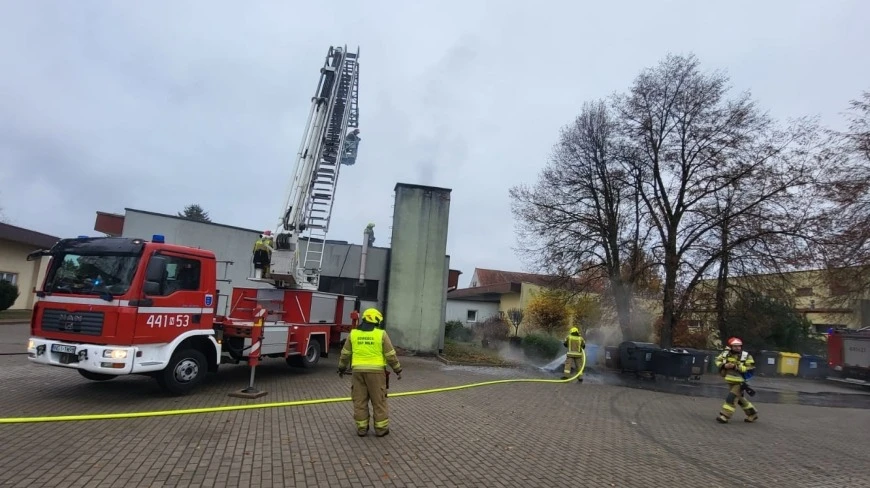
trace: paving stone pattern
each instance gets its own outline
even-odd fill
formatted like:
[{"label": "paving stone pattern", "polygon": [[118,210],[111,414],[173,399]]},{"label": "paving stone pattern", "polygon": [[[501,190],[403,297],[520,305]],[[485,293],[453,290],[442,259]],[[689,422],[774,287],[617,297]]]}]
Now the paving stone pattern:
[{"label": "paving stone pattern", "polygon": [[[815,487],[870,487],[870,410],[759,403],[760,423],[744,424],[739,411],[729,426],[713,422],[722,400],[690,397],[590,383],[584,384],[510,384],[390,399],[392,432],[385,438],[356,437],[350,402],[298,407],[137,419],[0,426],[0,486],[21,487],[284,487],[543,487],[560,486],[648,487],[652,486],[709,487],[760,486]],[[257,385],[270,393],[257,401],[232,398],[226,394],[246,386],[248,371],[245,366],[225,366],[194,394],[179,398],[164,396],[150,378],[130,377],[97,384],[81,378],[75,371],[30,365],[24,356],[0,356],[0,417],[157,410],[349,396],[350,378],[338,379],[335,354],[312,370],[291,369],[279,360],[268,360],[257,371]],[[406,373],[401,381],[391,378],[392,393],[531,375],[522,369],[450,367],[433,360],[402,357]]]}]

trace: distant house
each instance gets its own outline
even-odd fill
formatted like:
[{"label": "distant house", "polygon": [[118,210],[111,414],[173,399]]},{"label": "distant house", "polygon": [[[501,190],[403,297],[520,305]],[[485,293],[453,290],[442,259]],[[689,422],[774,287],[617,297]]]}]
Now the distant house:
[{"label": "distant house", "polygon": [[558,277],[546,275],[479,268],[475,268],[468,287],[460,289],[454,289],[447,292],[447,300],[446,321],[459,321],[467,325],[471,325],[484,320],[489,317],[513,308],[524,308],[536,291],[544,287],[552,286],[558,283]]},{"label": "distant house", "polygon": [[30,262],[26,260],[28,254],[37,250],[50,248],[58,241],[58,237],[7,224],[0,223],[0,280],[4,280],[17,285],[20,293],[18,298],[11,308],[13,310],[32,310],[34,301],[34,288],[38,286],[44,277],[49,259],[45,257]]}]

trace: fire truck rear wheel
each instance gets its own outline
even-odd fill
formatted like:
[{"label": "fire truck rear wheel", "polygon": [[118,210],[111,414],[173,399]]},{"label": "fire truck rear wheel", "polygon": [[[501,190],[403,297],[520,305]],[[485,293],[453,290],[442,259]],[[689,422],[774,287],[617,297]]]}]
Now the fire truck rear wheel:
[{"label": "fire truck rear wheel", "polygon": [[106,374],[96,373],[80,369],[78,369],[79,374],[85,378],[92,381],[105,381],[113,379],[117,377],[117,375]]},{"label": "fire truck rear wheel", "polygon": [[319,361],[321,353],[320,343],[316,340],[312,339],[310,341],[305,355],[298,355],[289,357],[287,361],[289,365],[295,367],[310,368],[316,365]]},{"label": "fire truck rear wheel", "polygon": [[166,391],[172,394],[179,395],[187,394],[195,388],[203,379],[207,372],[207,361],[205,355],[200,351],[196,349],[184,349],[174,353],[167,367],[163,370],[157,373],[156,378],[159,385]]}]

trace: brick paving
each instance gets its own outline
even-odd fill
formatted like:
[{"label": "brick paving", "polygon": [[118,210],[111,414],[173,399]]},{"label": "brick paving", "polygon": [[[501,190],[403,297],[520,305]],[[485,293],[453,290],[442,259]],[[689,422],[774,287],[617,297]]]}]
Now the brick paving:
[{"label": "brick paving", "polygon": [[[589,383],[581,384],[507,384],[451,392],[390,399],[392,434],[384,438],[356,437],[349,403],[138,419],[0,426],[0,486],[43,487],[224,487],[247,486],[348,487],[400,486],[405,487],[704,486],[870,487],[870,436],[870,410],[758,403],[762,421],[753,425],[739,421],[725,426],[713,422],[721,400]],[[227,397],[227,393],[245,387],[248,370],[243,366],[225,366],[193,395],[181,398],[165,397],[152,380],[142,377],[122,378],[103,383],[88,382],[73,371],[30,365],[24,356],[0,356],[0,417],[169,409],[341,396],[349,396],[350,380],[337,378],[335,354],[310,371],[291,369],[280,360],[268,360],[258,370],[257,385],[270,393],[254,401]],[[433,360],[404,357],[406,374],[400,382],[391,377],[391,391],[396,392],[531,375],[525,370],[447,366]]]}]

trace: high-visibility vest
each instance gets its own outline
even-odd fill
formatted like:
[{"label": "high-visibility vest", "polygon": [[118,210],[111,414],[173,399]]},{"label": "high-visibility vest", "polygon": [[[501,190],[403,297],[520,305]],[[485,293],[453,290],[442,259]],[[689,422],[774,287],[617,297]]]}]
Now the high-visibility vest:
[{"label": "high-visibility vest", "polygon": [[383,349],[383,341],[384,329],[375,329],[368,331],[357,329],[351,330],[349,338],[351,342],[352,358],[351,367],[356,368],[360,366],[382,368],[386,366],[386,362]]},{"label": "high-visibility vest", "polygon": [[568,356],[582,356],[582,344],[583,340],[581,336],[569,335],[567,339],[568,346]]}]

